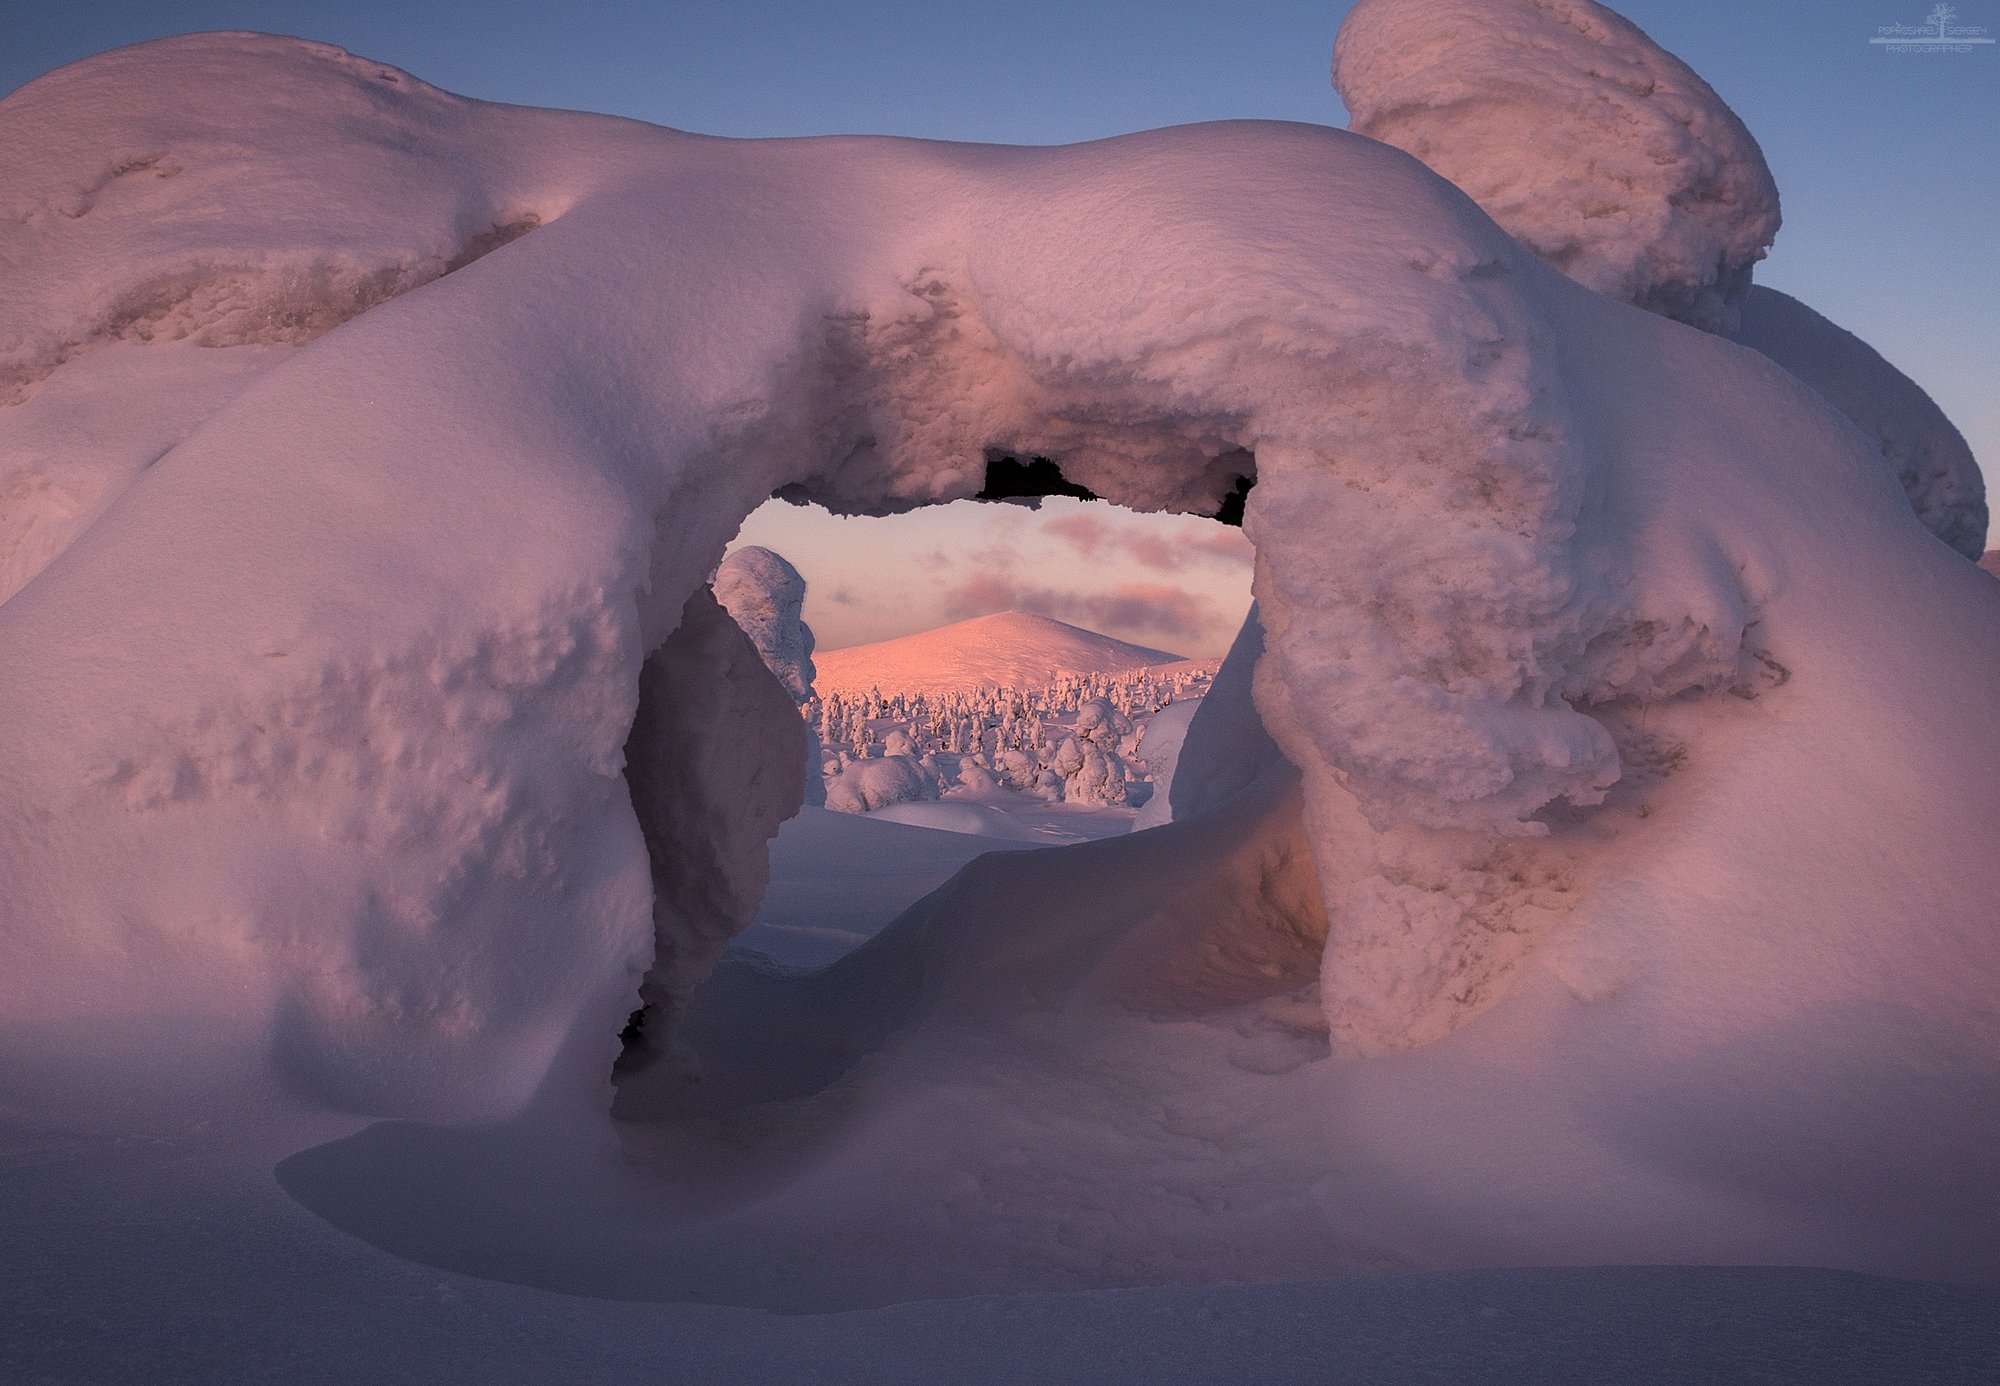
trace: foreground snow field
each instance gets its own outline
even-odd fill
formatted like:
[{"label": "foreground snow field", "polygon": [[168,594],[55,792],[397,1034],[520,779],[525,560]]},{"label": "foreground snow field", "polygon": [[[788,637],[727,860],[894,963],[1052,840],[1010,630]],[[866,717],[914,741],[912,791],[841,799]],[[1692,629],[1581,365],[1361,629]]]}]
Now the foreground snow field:
[{"label": "foreground snow field", "polygon": [[[1563,241],[1559,199],[1522,207],[1358,134],[1244,121],[1040,150],[860,138],[728,142],[589,115],[484,105],[327,46],[242,33],[161,40],[61,69],[0,102],[0,1144],[16,1324],[1,1341],[23,1377],[330,1375],[328,1300],[414,1376],[571,1379],[658,1362],[697,1377],[767,1379],[824,1351],[884,1375],[978,1379],[1318,1379],[1342,1364],[1389,1381],[1430,1344],[1530,1376],[1517,1348],[1615,1379],[1685,1379],[1713,1354],[1814,1382],[1881,1367],[1968,1381],[1993,1351],[2000,1262],[2000,585],[1974,565],[1984,488],[1962,442],[1913,383],[1812,311],[1749,286],[1776,219],[1755,142],[1694,75],[1585,0],[1457,0],[1439,10],[1493,41],[1446,76],[1396,37],[1424,5],[1367,0],[1335,68],[1363,126],[1453,173],[1460,86],[1544,62],[1537,122],[1590,121],[1603,73],[1635,125],[1693,132],[1610,189],[1632,206]],[[1006,458],[1053,458],[1063,483],[1131,507],[1240,518],[1258,552],[1253,617],[1180,737],[1157,829],[1056,848],[985,841],[919,809],[917,825],[810,810],[768,846],[806,794],[811,653],[787,570],[757,558],[717,570],[740,520],[772,493],[872,513],[979,495]],[[1686,1269],[1432,1273],[1634,1263]],[[1691,1348],[1671,1314],[1721,1315]],[[220,1344],[186,1347],[194,1303]]]}]

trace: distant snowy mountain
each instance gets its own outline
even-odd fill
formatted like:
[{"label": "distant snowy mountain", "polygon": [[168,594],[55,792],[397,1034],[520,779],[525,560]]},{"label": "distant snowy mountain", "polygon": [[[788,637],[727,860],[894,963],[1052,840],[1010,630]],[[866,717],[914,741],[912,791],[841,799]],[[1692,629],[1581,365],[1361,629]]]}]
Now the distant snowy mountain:
[{"label": "distant snowy mountain", "polygon": [[943,692],[984,687],[1041,688],[1063,673],[1107,673],[1184,662],[1185,656],[1128,643],[1042,616],[1010,611],[956,623],[906,637],[816,654],[818,692],[863,691],[873,685],[887,692]]}]

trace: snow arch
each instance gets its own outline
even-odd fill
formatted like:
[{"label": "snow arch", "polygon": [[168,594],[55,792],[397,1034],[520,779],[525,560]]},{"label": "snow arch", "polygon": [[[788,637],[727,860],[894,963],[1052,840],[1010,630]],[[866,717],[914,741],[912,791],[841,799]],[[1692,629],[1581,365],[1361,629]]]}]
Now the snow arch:
[{"label": "snow arch", "polygon": [[[97,300],[165,284],[176,323],[286,313],[284,291],[407,267],[411,246],[533,216],[538,229],[227,379],[206,411],[0,610],[7,1006],[23,1030],[142,1072],[166,1032],[244,1061],[274,1041],[282,1079],[359,1110],[473,1119],[517,1109],[559,1059],[600,1080],[650,951],[651,879],[622,770],[645,658],[674,638],[743,515],[776,491],[856,512],[902,509],[977,494],[994,456],[1055,458],[1066,480],[1131,508],[1220,513],[1255,462],[1245,513],[1266,640],[1254,696],[1271,736],[1304,775],[1305,826],[1332,922],[1327,1011],[1344,1052],[1379,1053],[1433,1040],[1495,1000],[1509,972],[1573,906],[1591,819],[1631,759],[1672,760],[1620,719],[1623,706],[1769,688],[1812,622],[1769,620],[1769,603],[1827,543],[1770,491],[1809,452],[1818,512],[1908,549],[1892,477],[1788,375],[1737,349],[1585,292],[1535,260],[1441,178],[1384,145],[1317,127],[1231,122],[1045,150],[866,139],[741,142],[461,100],[331,48],[252,36],[195,36],[94,58],[10,97],[4,113],[52,194],[24,204],[6,233],[9,274],[38,285],[60,263],[91,301],[40,304],[42,374],[17,410],[106,382],[113,351],[160,351],[196,374],[222,370],[191,347],[101,345]],[[240,213],[225,229],[193,211],[222,192]],[[65,187],[118,187],[72,216]]]}]

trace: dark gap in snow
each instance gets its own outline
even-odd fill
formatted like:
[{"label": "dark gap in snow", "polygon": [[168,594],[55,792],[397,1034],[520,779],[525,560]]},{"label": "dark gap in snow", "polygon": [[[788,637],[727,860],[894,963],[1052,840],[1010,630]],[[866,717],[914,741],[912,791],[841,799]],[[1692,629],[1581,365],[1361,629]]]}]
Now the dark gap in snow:
[{"label": "dark gap in snow", "polygon": [[1055,462],[1045,457],[1032,457],[1025,463],[1013,456],[997,456],[988,458],[984,486],[974,499],[985,501],[1025,501],[1033,507],[1044,497],[1055,496],[1073,497],[1085,500],[1099,500],[1097,494],[1066,479]]},{"label": "dark gap in snow", "polygon": [[1248,495],[1255,484],[1255,476],[1251,474],[1238,474],[1231,492],[1225,496],[1212,518],[1223,524],[1238,528],[1242,527]]}]

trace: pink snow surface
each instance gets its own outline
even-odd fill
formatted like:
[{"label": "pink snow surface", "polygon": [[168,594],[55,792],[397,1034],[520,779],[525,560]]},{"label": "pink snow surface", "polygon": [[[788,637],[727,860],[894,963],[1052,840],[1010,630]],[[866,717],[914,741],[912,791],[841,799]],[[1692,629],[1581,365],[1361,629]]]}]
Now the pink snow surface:
[{"label": "pink snow surface", "polygon": [[970,692],[993,688],[1032,689],[1046,686],[1061,674],[1112,673],[1182,662],[1183,656],[1132,644],[1042,616],[1011,611],[975,618],[897,639],[823,652],[818,657],[818,687],[824,692],[866,693],[873,686],[885,691],[937,693]]}]

